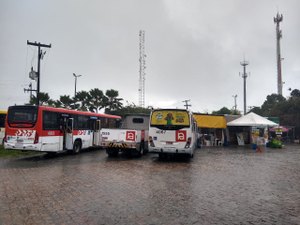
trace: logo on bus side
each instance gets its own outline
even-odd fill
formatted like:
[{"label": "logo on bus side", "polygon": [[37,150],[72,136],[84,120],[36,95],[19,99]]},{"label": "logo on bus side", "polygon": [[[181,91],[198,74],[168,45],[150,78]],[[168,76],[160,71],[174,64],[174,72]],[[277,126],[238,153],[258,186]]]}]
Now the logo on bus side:
[{"label": "logo on bus side", "polygon": [[131,141],[135,141],[135,131],[126,131],[126,140]]},{"label": "logo on bus side", "polygon": [[186,135],[187,137],[186,132],[185,130],[184,130],[176,130],[176,142],[185,142],[186,140]]},{"label": "logo on bus side", "polygon": [[86,130],[78,130],[78,135],[86,135],[87,131],[86,133]]}]

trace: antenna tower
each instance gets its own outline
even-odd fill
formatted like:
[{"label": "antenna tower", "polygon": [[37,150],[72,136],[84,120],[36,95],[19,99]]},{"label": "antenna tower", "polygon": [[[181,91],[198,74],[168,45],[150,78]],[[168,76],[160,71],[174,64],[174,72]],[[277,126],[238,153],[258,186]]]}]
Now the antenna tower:
[{"label": "antenna tower", "polygon": [[144,108],[145,106],[145,71],[146,65],[145,56],[146,58],[145,49],[145,32],[144,30],[140,30],[139,35],[139,60],[140,64],[139,73],[139,90],[138,88],[139,94],[139,106]]},{"label": "antenna tower", "polygon": [[283,84],[282,80],[281,65],[282,57],[281,59],[280,46],[280,40],[282,37],[282,32],[280,29],[280,22],[282,22],[283,18],[282,13],[280,16],[278,12],[275,18],[274,16],[274,23],[276,23],[276,47],[277,53],[276,51],[277,59],[277,83],[278,95],[282,95],[282,88]]},{"label": "antenna tower", "polygon": [[247,60],[246,62],[244,58],[244,61],[240,62],[241,66],[243,66],[243,70],[242,77],[244,80],[243,84],[244,86],[244,116],[246,113],[246,79],[248,76],[248,74],[246,72],[246,67],[249,63]]}]

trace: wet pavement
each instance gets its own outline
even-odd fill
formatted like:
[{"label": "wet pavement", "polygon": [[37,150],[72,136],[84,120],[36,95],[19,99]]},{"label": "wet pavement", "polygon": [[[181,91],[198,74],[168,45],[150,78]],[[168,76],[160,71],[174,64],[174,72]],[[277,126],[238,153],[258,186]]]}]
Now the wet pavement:
[{"label": "wet pavement", "polygon": [[130,158],[122,155],[117,158],[108,158],[104,150],[96,150],[84,152],[77,155],[62,154],[52,157],[41,156],[12,159],[0,159],[0,225],[41,224],[130,224],[161,225],[192,224],[300,224],[300,145],[286,146],[285,149],[269,149],[261,153],[257,153],[250,149],[236,148],[220,148],[200,149],[196,151],[193,159],[182,158],[178,157],[160,161],[156,155],[148,154],[141,158]]}]

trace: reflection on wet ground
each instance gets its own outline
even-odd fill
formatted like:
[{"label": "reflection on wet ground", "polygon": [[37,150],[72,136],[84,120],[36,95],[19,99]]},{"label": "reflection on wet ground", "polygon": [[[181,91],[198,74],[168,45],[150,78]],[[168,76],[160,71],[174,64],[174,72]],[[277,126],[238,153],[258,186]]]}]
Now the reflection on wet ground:
[{"label": "reflection on wet ground", "polygon": [[121,155],[116,158],[108,158],[104,150],[93,150],[74,155],[64,153],[53,156],[42,155],[15,159],[0,159],[0,191],[1,195],[0,208],[0,224],[156,224],[286,224],[300,224],[300,146],[288,146],[284,149],[268,149],[261,153],[257,153],[250,149],[238,148],[220,148],[198,149],[192,160],[185,157],[172,157],[162,160],[156,155],[147,154],[141,158],[133,158],[126,155]]}]

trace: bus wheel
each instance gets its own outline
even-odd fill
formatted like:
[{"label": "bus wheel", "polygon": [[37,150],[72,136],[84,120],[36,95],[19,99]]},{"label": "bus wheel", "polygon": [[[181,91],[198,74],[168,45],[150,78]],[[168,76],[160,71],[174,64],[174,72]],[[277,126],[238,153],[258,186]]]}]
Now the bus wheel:
[{"label": "bus wheel", "polygon": [[159,153],[159,159],[163,160],[167,158],[167,154],[165,153]]},{"label": "bus wheel", "polygon": [[46,156],[49,157],[53,157],[57,155],[57,152],[46,152]]},{"label": "bus wheel", "polygon": [[117,149],[106,149],[106,153],[107,153],[109,157],[117,157],[119,152],[119,150]]},{"label": "bus wheel", "polygon": [[77,154],[78,153],[81,151],[81,146],[82,148],[80,141],[76,140],[74,143],[73,148],[73,153]]}]

